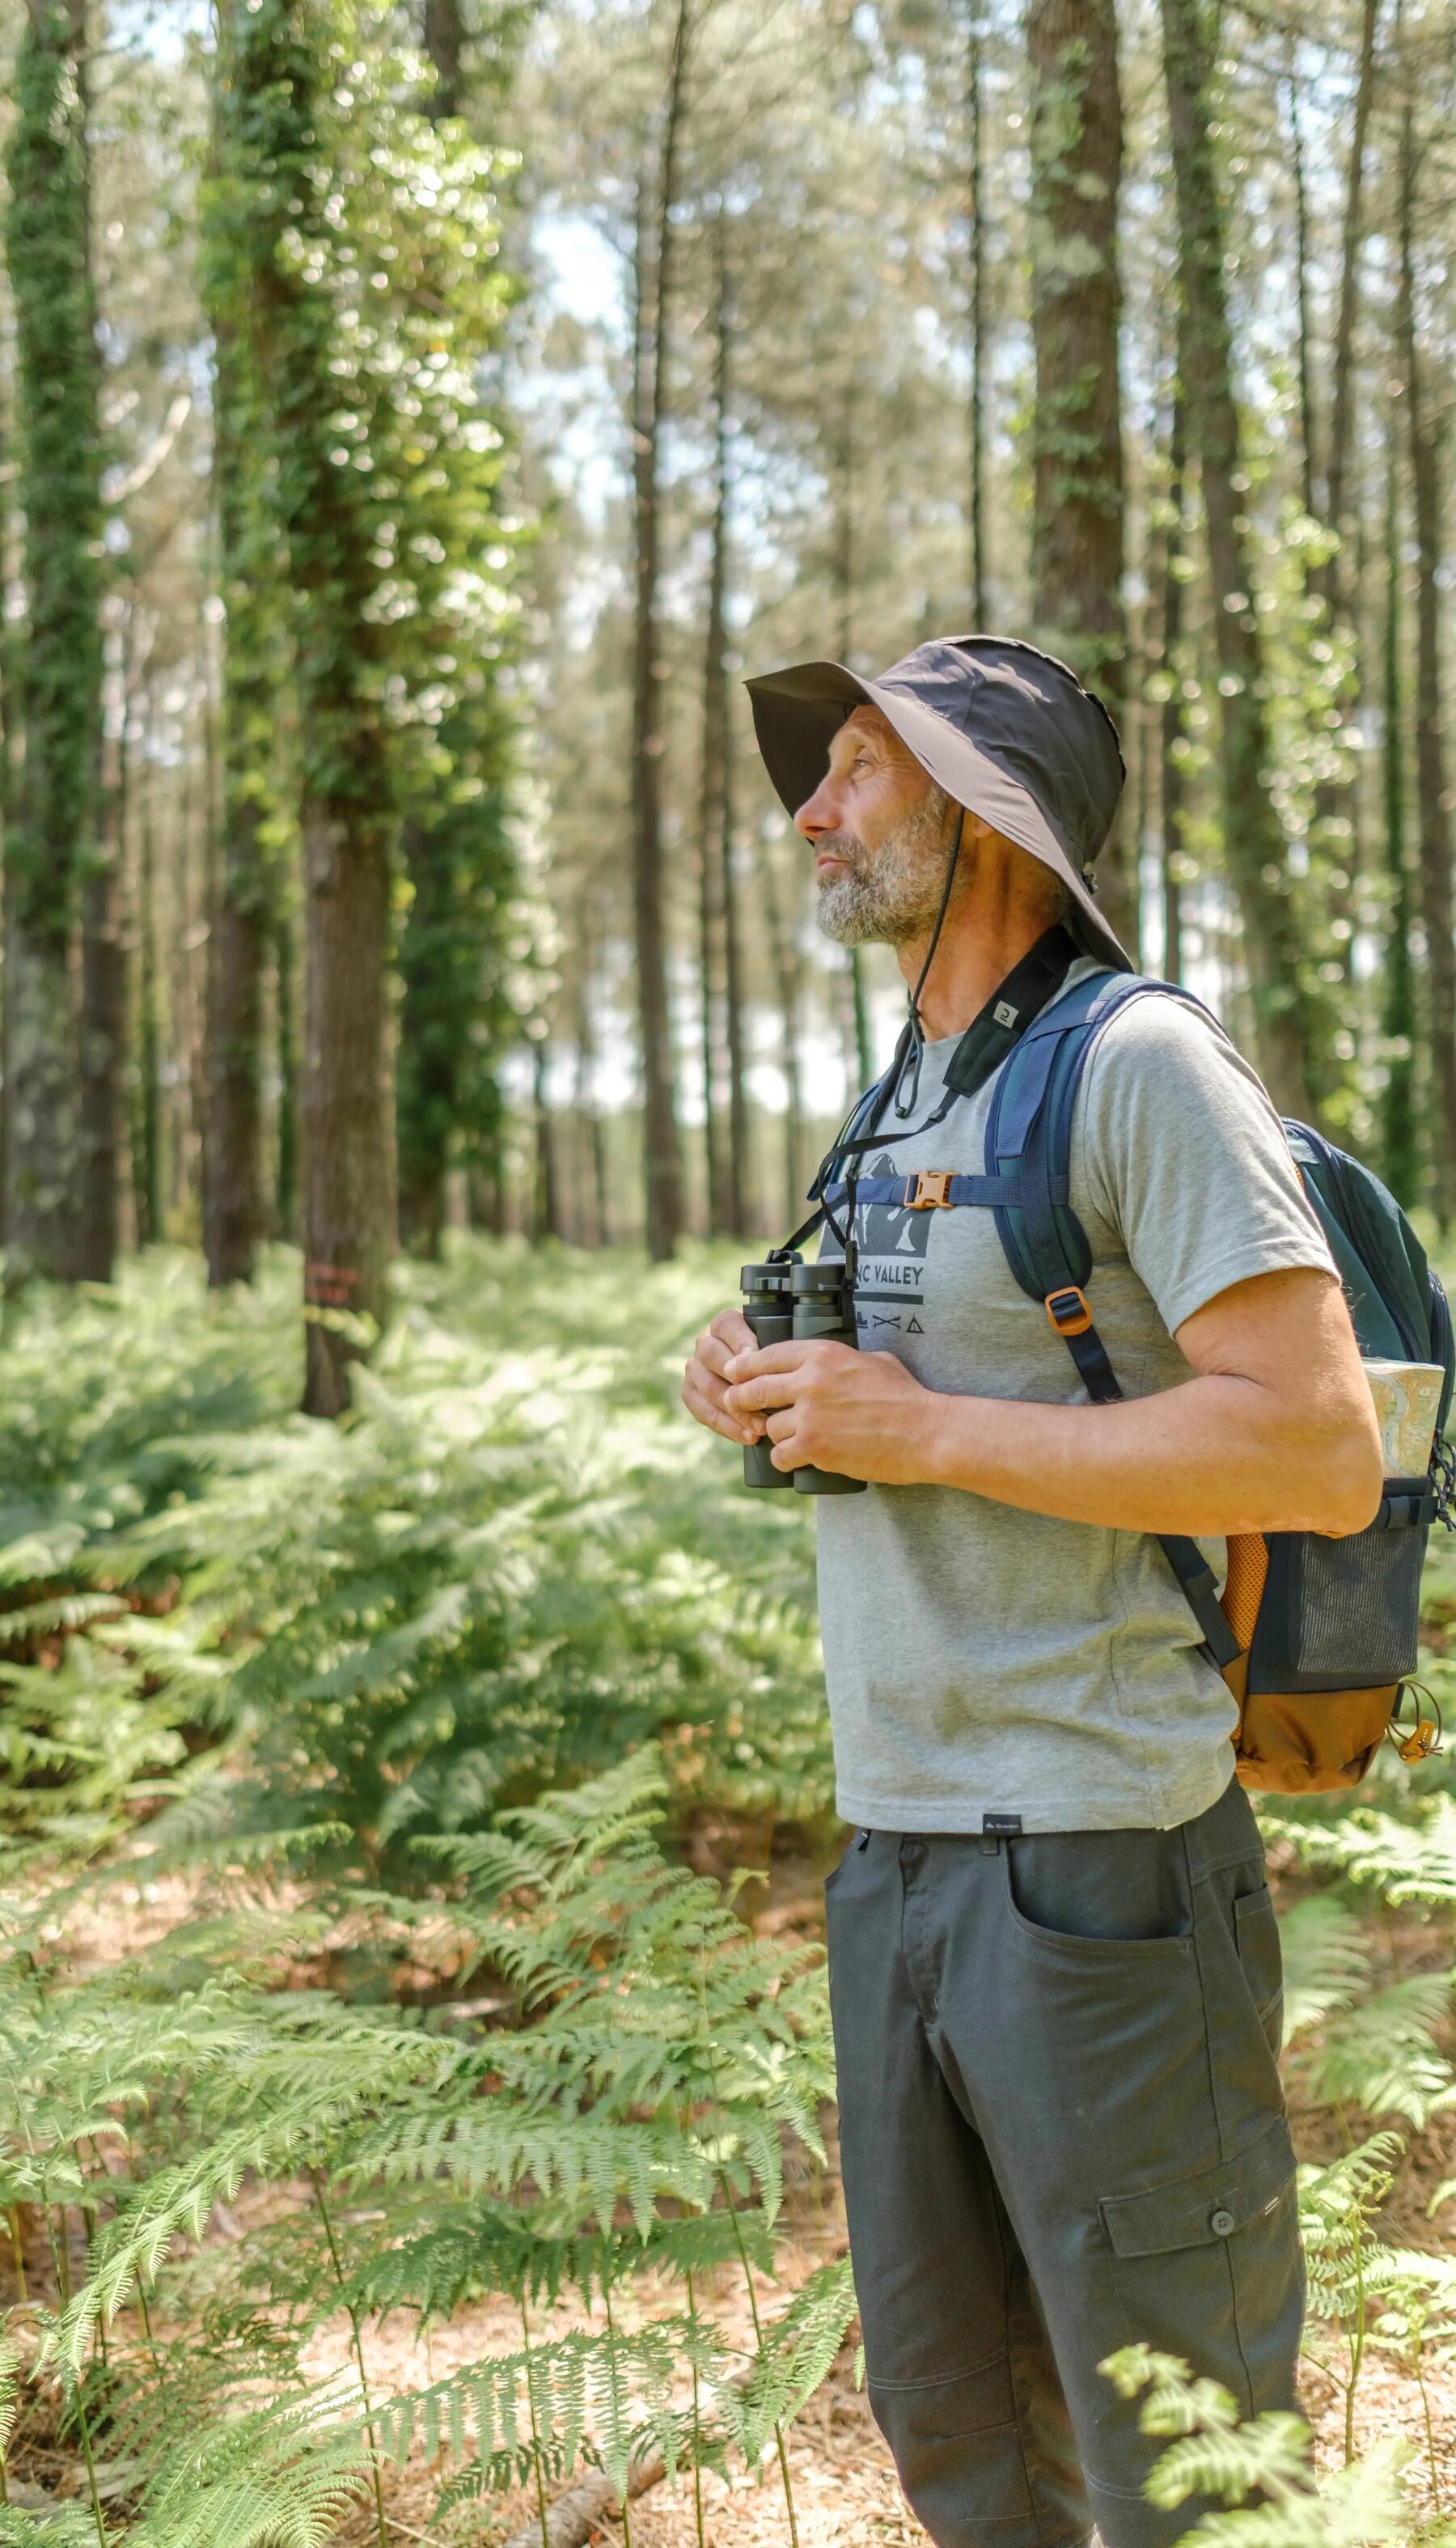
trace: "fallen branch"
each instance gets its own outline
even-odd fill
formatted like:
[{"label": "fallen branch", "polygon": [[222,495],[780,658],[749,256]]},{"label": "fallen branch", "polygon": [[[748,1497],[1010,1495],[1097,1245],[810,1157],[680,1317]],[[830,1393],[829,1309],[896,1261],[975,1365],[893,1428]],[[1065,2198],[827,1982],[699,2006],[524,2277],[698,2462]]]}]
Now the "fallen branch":
[{"label": "fallen branch", "polygon": [[[547,2508],[544,2530],[539,2513],[535,2513],[505,2544],[505,2548],[585,2548],[597,2533],[604,2519],[617,2517],[621,2501],[606,2475],[594,2472],[572,2486]],[[633,2501],[662,2481],[668,2472],[664,2455],[654,2448],[633,2457],[628,2468],[628,2499]]]}]

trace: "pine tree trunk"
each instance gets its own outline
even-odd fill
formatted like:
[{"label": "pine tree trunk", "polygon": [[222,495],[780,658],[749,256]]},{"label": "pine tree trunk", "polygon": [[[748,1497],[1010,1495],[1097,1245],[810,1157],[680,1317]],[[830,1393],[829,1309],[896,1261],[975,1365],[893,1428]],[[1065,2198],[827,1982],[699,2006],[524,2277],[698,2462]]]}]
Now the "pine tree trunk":
[{"label": "pine tree trunk", "polygon": [[1209,71],[1198,0],[1161,0],[1164,65],[1177,206],[1179,274],[1185,318],[1179,341],[1190,435],[1200,458],[1223,711],[1221,747],[1225,860],[1238,902],[1262,1073],[1282,1111],[1307,1116],[1313,1111],[1310,1037],[1288,850],[1268,787],[1269,735],[1264,706],[1264,663],[1253,599],[1238,422],[1232,385],[1230,333],[1224,269],[1225,219],[1216,174],[1207,90]]},{"label": "pine tree trunk", "polygon": [[1383,638],[1384,735],[1382,760],[1384,820],[1391,890],[1389,921],[1382,969],[1383,996],[1381,1022],[1386,1078],[1380,1101],[1380,1171],[1399,1202],[1409,1208],[1419,1200],[1420,1167],[1414,1080],[1415,997],[1410,939],[1412,897],[1407,840],[1405,766],[1405,693],[1401,616],[1402,539],[1398,480],[1397,433],[1392,429],[1387,454],[1385,551],[1386,605]]},{"label": "pine tree trunk", "polygon": [[[851,667],[854,653],[856,524],[855,442],[854,438],[855,407],[853,391],[846,391],[838,420],[833,475],[835,516],[833,548],[833,592],[838,630],[838,660]],[[849,950],[853,1027],[855,1040],[855,1066],[862,1089],[873,1077],[873,1061],[863,951],[858,945]]]},{"label": "pine tree trunk", "polygon": [[137,941],[137,1007],[136,1071],[132,1151],[136,1219],[139,1244],[158,1244],[163,1236],[161,1048],[155,897],[154,770],[150,749],[152,701],[148,690],[145,723],[146,747],[140,783],[136,901]]},{"label": "pine tree trunk", "polygon": [[714,220],[714,347],[712,388],[713,493],[705,636],[698,839],[699,894],[699,959],[702,1042],[702,1088],[708,1230],[718,1236],[734,1228],[730,1147],[733,1130],[723,1113],[725,969],[722,846],[724,829],[728,712],[725,610],[730,494],[728,436],[729,332],[730,326],[725,218],[720,207]]},{"label": "pine tree trunk", "polygon": [[[386,968],[389,935],[390,878],[385,828],[354,792],[341,802],[323,789],[306,799],[303,814],[306,956],[304,1043],[301,1101],[306,1305],[324,1314],[308,1320],[304,1411],[331,1418],[349,1405],[348,1370],[384,1318],[391,1188],[386,1147]],[[373,804],[387,804],[387,776],[371,717],[357,721],[355,773],[374,768]],[[355,724],[353,699],[326,695],[319,703],[332,720]],[[368,1322],[363,1336],[336,1323],[339,1312]],[[301,719],[313,705],[301,681]]]},{"label": "pine tree trunk", "polygon": [[262,1222],[261,1156],[262,986],[272,896],[270,864],[259,837],[265,809],[265,777],[258,764],[273,730],[277,704],[263,595],[255,588],[259,567],[257,461],[258,402],[243,386],[251,381],[253,355],[220,297],[215,303],[214,477],[217,495],[221,585],[227,608],[223,679],[223,782],[221,869],[209,930],[206,1004],[202,1220],[209,1284],[215,1288],[251,1280]]},{"label": "pine tree trunk", "polygon": [[[1126,671],[1127,633],[1124,609],[1124,486],[1119,360],[1121,306],[1117,229],[1123,142],[1114,0],[1034,0],[1026,25],[1032,83],[1032,316],[1037,377],[1034,423],[1033,609],[1038,641],[1070,664],[1119,717]],[[1098,864],[1098,884],[1110,924],[1137,956],[1137,860],[1120,825]]]},{"label": "pine tree trunk", "polygon": [[549,1046],[544,1034],[532,1046],[532,1096],[534,1166],[531,1224],[531,1233],[534,1243],[563,1237],[557,1166],[555,1129],[548,1093]]},{"label": "pine tree trunk", "polygon": [[[105,646],[102,640],[95,705],[93,834],[81,884],[80,917],[81,946],[78,1107],[81,1164],[78,1205],[76,1272],[84,1279],[108,1284],[114,1277],[120,1241],[124,1089],[127,1063],[128,982],[122,920],[122,883],[119,826],[122,808],[107,766],[105,698]],[[88,154],[85,172],[84,231],[88,296],[95,309],[94,271],[91,259],[90,170]],[[92,354],[99,408],[100,350],[93,340]]]},{"label": "pine tree trunk", "polygon": [[[985,521],[985,230],[983,190],[981,40],[978,21],[980,0],[966,0],[965,99],[969,282],[968,523],[969,541],[968,575],[972,629],[983,632],[989,625],[987,594],[989,569]],[[860,1062],[862,1085],[873,1072],[865,1069],[863,1048]]]},{"label": "pine tree trunk", "polygon": [[423,0],[422,36],[425,52],[435,71],[435,84],[428,102],[428,111],[436,118],[456,117],[462,112],[464,95],[463,64],[465,34],[459,0]]},{"label": "pine tree trunk", "polygon": [[790,1228],[803,1219],[805,1181],[800,1001],[801,959],[790,922],[785,918],[772,853],[766,844],[762,856],[762,876],[767,932],[778,991],[781,1025],[780,1064],[785,1088],[784,1150],[784,1214]]},{"label": "pine tree trunk", "polygon": [[683,1225],[682,1187],[668,978],[660,774],[664,747],[660,610],[662,516],[661,442],[666,403],[667,340],[672,309],[673,221],[689,32],[689,0],[678,0],[673,57],[662,123],[655,189],[639,184],[634,264],[634,334],[632,439],[636,599],[633,659],[633,787],[634,906],[644,1102],[643,1119],[646,1234],[649,1253],[659,1261],[673,1256]]},{"label": "pine tree trunk", "polygon": [[1421,904],[1427,948],[1427,1024],[1430,1041],[1432,1205],[1443,1231],[1456,1214],[1456,964],[1450,833],[1442,726],[1443,667],[1442,597],[1437,580],[1444,553],[1437,429],[1427,415],[1425,384],[1414,310],[1414,221],[1417,163],[1413,106],[1408,96],[1401,122],[1399,193],[1400,264],[1397,306],[1397,328],[1406,402],[1415,557],[1414,769]]},{"label": "pine tree trunk", "polygon": [[735,1234],[751,1231],[756,1225],[753,1133],[748,1096],[747,999],[744,967],[742,923],[735,842],[733,727],[730,704],[725,735],[724,777],[719,855],[724,935],[725,1027],[728,1062],[730,1228]]},{"label": "pine tree trunk", "polygon": [[113,791],[95,860],[82,887],[79,1117],[83,1163],[77,1235],[77,1271],[83,1279],[106,1283],[113,1279],[120,1240],[121,1178],[123,1151],[123,1101],[128,1020],[128,966],[123,933],[119,824],[121,808]]},{"label": "pine tree trunk", "polygon": [[410,816],[403,827],[404,864],[413,889],[401,961],[399,1110],[406,1132],[398,1156],[401,1233],[406,1249],[436,1262],[441,1254],[450,1138],[457,1114],[457,1055],[449,1019],[441,1016],[437,968],[454,964],[448,898],[448,881],[428,830],[418,816]]},{"label": "pine tree trunk", "polygon": [[1295,207],[1296,350],[1300,420],[1300,458],[1302,498],[1306,514],[1315,516],[1315,430],[1310,359],[1311,329],[1309,299],[1309,216],[1297,72],[1292,61],[1288,80],[1290,117],[1291,165]]},{"label": "pine tree trunk", "polygon": [[236,83],[256,100],[269,161],[289,167],[293,191],[259,180],[244,204],[283,533],[288,545],[297,622],[296,663],[306,960],[300,1093],[306,1343],[305,1412],[332,1418],[349,1405],[349,1370],[384,1320],[393,1211],[386,976],[390,932],[390,848],[396,813],[378,680],[382,635],[370,614],[376,575],[369,558],[368,500],[357,474],[334,465],[336,321],[330,292],[285,244],[289,232],[328,253],[327,172],[314,156],[318,118],[330,69],[308,0],[266,0],[259,10],[230,11]]},{"label": "pine tree trunk", "polygon": [[[1365,241],[1362,208],[1368,127],[1375,88],[1376,43],[1381,0],[1363,0],[1361,39],[1342,227],[1341,273],[1331,370],[1331,418],[1325,482],[1325,518],[1336,531],[1343,529],[1346,494],[1346,475],[1352,438],[1354,377],[1353,344],[1359,298],[1359,265]],[[1326,571],[1328,594],[1333,607],[1343,588],[1339,551]]]},{"label": "pine tree trunk", "polygon": [[1175,379],[1170,426],[1168,504],[1170,514],[1162,587],[1162,663],[1171,686],[1161,708],[1159,727],[1161,864],[1163,919],[1163,976],[1176,984],[1183,980],[1181,855],[1182,851],[1183,781],[1181,760],[1184,720],[1179,664],[1182,633],[1183,584],[1177,569],[1182,557],[1185,491],[1185,414],[1181,383]]},{"label": "pine tree trunk", "polygon": [[[1369,122],[1375,87],[1375,49],[1381,0],[1363,0],[1360,53],[1343,211],[1340,278],[1331,368],[1331,404],[1328,448],[1323,481],[1323,521],[1339,535],[1339,544],[1311,582],[1323,597],[1331,624],[1344,620],[1350,611],[1352,589],[1346,552],[1348,464],[1353,438],[1356,377],[1353,350],[1359,304],[1360,265],[1365,242],[1362,207]],[[1359,846],[1354,830],[1359,794],[1349,778],[1325,778],[1317,785],[1311,830],[1314,843],[1327,847],[1345,872],[1353,876],[1359,866]],[[1338,704],[1347,723],[1357,714],[1360,691],[1358,647]],[[1347,942],[1344,959],[1347,976],[1352,958],[1352,942]]]},{"label": "pine tree trunk", "polygon": [[[6,244],[15,315],[19,500],[25,518],[26,638],[13,704],[25,751],[6,838],[5,1225],[8,1247],[54,1278],[70,1279],[82,1271],[82,1192],[90,1169],[115,1173],[116,1142],[88,1161],[81,1087],[82,1037],[72,960],[82,878],[95,852],[96,791],[102,721],[100,437],[94,301],[89,249],[85,0],[28,0],[14,76],[14,117],[7,151]],[[116,1029],[114,987],[106,964],[93,962],[87,987],[103,998],[89,1054]]]},{"label": "pine tree trunk", "polygon": [[274,1190],[274,1226],[279,1236],[291,1239],[297,1235],[299,1143],[299,1119],[295,931],[292,915],[285,911],[277,916],[273,929],[275,1060],[278,1086]]}]

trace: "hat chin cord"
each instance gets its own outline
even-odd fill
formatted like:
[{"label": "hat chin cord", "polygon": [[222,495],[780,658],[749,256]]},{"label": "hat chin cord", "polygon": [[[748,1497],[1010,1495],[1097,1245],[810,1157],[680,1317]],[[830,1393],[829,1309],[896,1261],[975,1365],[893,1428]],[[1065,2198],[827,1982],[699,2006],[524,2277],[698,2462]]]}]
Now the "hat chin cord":
[{"label": "hat chin cord", "polygon": [[[942,936],[962,844],[965,808],[957,807],[957,824],[938,910],[926,955],[913,989],[907,992],[907,1043],[903,1037],[895,1080],[894,1108],[896,1116],[904,1122],[918,1102],[922,1060],[926,1039],[919,1005]],[[909,1085],[905,1086],[907,1063],[909,1067]]]}]

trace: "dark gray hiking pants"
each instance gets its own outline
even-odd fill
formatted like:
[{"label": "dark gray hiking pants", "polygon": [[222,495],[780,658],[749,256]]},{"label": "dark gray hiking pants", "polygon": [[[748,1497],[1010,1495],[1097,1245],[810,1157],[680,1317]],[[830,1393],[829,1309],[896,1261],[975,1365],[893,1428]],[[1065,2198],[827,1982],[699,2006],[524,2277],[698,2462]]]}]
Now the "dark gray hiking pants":
[{"label": "dark gray hiking pants", "polygon": [[1291,2407],[1303,2299],[1292,2153],[1276,2062],[1281,2016],[1280,1955],[1258,1834],[1246,1796],[1233,1784],[1215,1807],[1182,1828],[988,1839],[875,1832],[857,1836],[826,1888],[844,2179],[870,2401],[912,2508],[940,2548],[1067,2548],[1097,2525],[1108,2548],[1161,2548],[1193,2524],[1202,2505],[1155,2513],[1140,2487],[1159,2450],[1096,2366],[1137,2339],[1182,2356],[1230,2390],[1244,2412]]}]

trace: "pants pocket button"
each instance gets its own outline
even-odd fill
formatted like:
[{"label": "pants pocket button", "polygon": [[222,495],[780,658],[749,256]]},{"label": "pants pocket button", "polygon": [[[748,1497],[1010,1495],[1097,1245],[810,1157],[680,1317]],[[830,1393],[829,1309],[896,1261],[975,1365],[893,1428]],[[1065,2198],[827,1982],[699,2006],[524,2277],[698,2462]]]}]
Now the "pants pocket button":
[{"label": "pants pocket button", "polygon": [[1215,2235],[1222,2238],[1227,2237],[1232,2233],[1236,2226],[1233,2215],[1224,2207],[1214,2210],[1210,2218],[1210,2229]]}]

